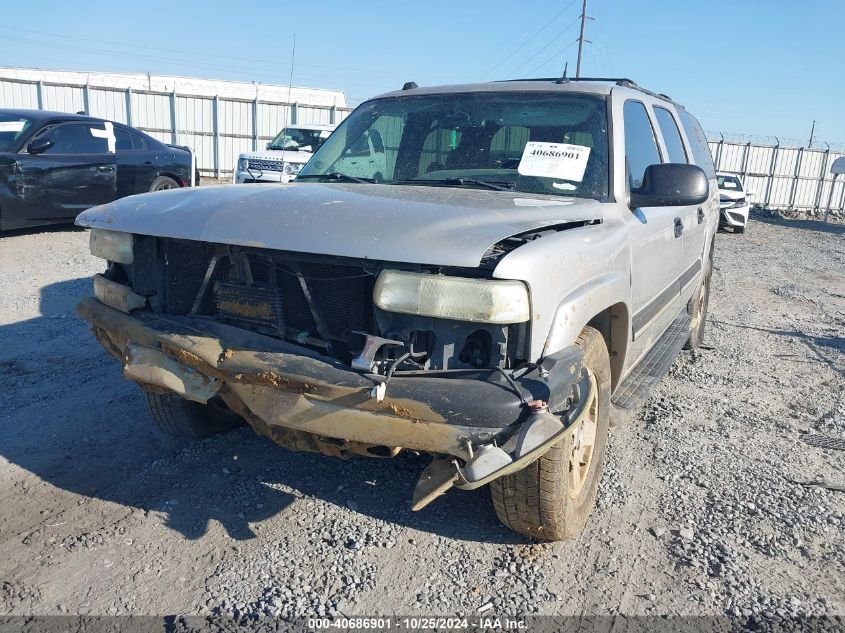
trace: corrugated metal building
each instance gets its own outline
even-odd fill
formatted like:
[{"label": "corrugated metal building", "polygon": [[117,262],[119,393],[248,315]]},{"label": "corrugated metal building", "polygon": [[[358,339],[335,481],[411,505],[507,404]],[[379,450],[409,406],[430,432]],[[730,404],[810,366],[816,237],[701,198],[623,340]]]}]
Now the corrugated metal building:
[{"label": "corrugated metal building", "polygon": [[0,67],[0,108],[25,108],[87,113],[91,115],[132,125],[165,142],[189,146],[195,151],[199,168],[204,175],[220,176],[233,170],[238,153],[263,147],[287,123],[338,123],[350,112],[343,91],[256,83],[144,74],[59,71]]}]

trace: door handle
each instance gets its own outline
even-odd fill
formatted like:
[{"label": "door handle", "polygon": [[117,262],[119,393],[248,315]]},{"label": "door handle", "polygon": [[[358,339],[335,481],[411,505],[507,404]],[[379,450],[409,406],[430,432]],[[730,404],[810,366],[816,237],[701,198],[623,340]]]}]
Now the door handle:
[{"label": "door handle", "polygon": [[106,173],[110,173],[115,169],[111,166],[102,165],[97,167],[98,171]]},{"label": "door handle", "polygon": [[704,220],[705,216],[705,215],[704,211],[702,207],[699,207],[697,211],[698,224],[702,224]]},{"label": "door handle", "polygon": [[684,228],[682,220],[679,216],[674,219],[674,237],[677,238],[681,237]]}]

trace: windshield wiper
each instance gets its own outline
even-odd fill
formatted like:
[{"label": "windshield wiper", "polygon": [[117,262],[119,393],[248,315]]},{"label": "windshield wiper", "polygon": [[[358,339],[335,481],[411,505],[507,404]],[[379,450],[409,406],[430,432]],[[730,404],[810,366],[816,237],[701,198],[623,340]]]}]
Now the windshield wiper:
[{"label": "windshield wiper", "polygon": [[362,184],[372,184],[376,182],[376,179],[357,177],[337,172],[330,172],[325,174],[306,174],[297,176],[296,180],[323,178],[336,181],[352,182]]},{"label": "windshield wiper", "polygon": [[394,184],[427,185],[427,184],[442,185],[472,185],[479,186],[501,191],[505,191],[513,189],[516,183],[509,181],[490,181],[459,177],[454,178],[438,179],[420,179],[395,181]]}]

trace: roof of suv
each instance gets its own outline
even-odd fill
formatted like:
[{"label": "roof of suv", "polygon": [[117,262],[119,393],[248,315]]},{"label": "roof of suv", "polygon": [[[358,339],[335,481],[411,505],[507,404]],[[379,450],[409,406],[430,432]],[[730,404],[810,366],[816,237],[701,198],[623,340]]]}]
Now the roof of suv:
[{"label": "roof of suv", "polygon": [[673,104],[683,110],[683,106],[675,102],[667,95],[653,92],[642,87],[632,80],[625,78],[533,78],[477,83],[416,87],[383,93],[377,97],[390,97],[406,95],[426,95],[477,92],[546,92],[553,91],[586,93],[602,95],[608,95],[614,87],[621,87],[644,93]]}]

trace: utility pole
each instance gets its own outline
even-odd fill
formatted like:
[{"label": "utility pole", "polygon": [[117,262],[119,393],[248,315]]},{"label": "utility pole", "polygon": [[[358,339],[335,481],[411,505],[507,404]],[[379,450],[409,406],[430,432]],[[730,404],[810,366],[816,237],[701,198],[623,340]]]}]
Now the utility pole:
[{"label": "utility pole", "polygon": [[814,137],[814,130],[816,122],[817,121],[813,120],[811,130],[810,136],[808,144],[808,148],[812,148],[812,145]]},{"label": "utility pole", "polygon": [[587,0],[583,0],[582,7],[580,34],[578,40],[579,45],[578,48],[578,53],[576,69],[576,78],[580,77],[583,43],[591,43],[591,41],[585,39],[585,24],[587,19],[594,19],[587,16]]}]

